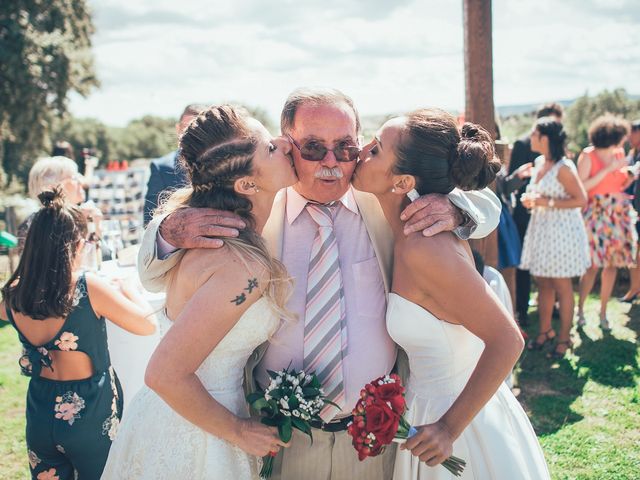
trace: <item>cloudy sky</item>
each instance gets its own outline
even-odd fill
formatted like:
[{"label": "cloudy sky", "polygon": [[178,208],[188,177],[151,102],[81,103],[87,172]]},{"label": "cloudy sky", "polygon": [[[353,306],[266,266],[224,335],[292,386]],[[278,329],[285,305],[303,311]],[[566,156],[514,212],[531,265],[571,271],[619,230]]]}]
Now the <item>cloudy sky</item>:
[{"label": "cloudy sky", "polygon": [[[294,1],[238,0],[232,1],[186,0],[90,0],[97,32],[93,40],[97,72],[103,86],[85,99],[74,95],[70,109],[75,116],[91,116],[118,127],[143,114],[178,116],[185,104],[195,102],[212,103],[235,101],[264,108],[275,121],[288,92],[301,85],[333,86],[352,96],[363,115],[405,111],[422,106],[439,106],[456,111],[464,108],[464,80],[462,0],[346,0]],[[493,0],[494,97],[497,105],[531,104],[556,99],[570,99],[585,93],[621,87],[640,95],[640,9],[636,0]]]}]

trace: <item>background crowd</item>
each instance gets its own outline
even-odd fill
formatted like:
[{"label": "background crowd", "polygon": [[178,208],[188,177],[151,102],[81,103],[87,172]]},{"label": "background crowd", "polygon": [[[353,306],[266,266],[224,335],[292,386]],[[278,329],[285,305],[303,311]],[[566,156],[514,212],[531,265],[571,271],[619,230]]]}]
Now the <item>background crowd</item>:
[{"label": "background crowd", "polygon": [[[640,120],[628,121],[620,117],[608,114],[596,118],[588,128],[590,145],[575,158],[566,151],[567,135],[562,125],[563,107],[555,102],[541,107],[536,114],[537,119],[531,131],[514,143],[509,164],[496,185],[503,202],[503,213],[499,228],[499,269],[516,267],[515,283],[512,287],[516,317],[522,327],[528,325],[533,275],[538,291],[537,301],[540,318],[539,335],[529,344],[530,348],[539,349],[558,336],[552,355],[562,356],[572,344],[569,333],[574,322],[574,299],[571,278],[579,277],[579,298],[574,323],[583,328],[587,321],[584,311],[585,300],[595,285],[597,273],[601,271],[599,292],[600,300],[599,324],[603,331],[610,331],[607,309],[619,268],[629,268],[631,281],[628,292],[619,300],[632,303],[640,291],[637,279],[637,201],[640,136]],[[554,310],[560,316],[560,334],[550,326]]]}]

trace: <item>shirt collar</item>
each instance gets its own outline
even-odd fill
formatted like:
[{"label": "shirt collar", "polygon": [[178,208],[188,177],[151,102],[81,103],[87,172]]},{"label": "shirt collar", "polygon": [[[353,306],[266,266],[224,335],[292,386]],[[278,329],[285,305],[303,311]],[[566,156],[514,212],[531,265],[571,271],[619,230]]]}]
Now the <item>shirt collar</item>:
[{"label": "shirt collar", "polygon": [[[289,224],[292,224],[298,217],[305,208],[309,200],[302,196],[292,187],[288,187],[286,193],[286,205],[287,219]],[[351,185],[346,193],[338,200],[343,206],[355,214],[359,216],[359,211]]]}]

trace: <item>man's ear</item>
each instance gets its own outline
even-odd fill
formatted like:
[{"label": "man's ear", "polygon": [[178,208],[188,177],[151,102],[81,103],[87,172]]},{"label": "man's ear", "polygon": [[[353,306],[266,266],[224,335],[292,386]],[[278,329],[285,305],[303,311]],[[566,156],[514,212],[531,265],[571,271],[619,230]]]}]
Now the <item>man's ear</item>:
[{"label": "man's ear", "polygon": [[411,175],[405,175],[398,175],[394,177],[394,182],[393,186],[395,193],[401,194],[403,195],[414,189],[416,184],[415,177]]},{"label": "man's ear", "polygon": [[248,176],[243,177],[239,178],[234,182],[234,190],[238,193],[244,195],[254,195],[257,193],[258,189],[252,177]]}]

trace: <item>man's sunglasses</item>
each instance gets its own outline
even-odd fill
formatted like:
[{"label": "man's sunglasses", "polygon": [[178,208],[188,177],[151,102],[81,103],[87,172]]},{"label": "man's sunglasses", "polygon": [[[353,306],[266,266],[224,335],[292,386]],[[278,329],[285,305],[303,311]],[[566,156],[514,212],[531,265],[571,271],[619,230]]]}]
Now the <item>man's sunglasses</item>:
[{"label": "man's sunglasses", "polygon": [[[301,146],[289,135],[286,136],[300,152],[302,158],[309,161],[320,161],[324,159],[329,151],[327,147],[320,143],[313,141],[308,142]],[[356,160],[361,152],[360,148],[352,144],[341,142],[331,150],[338,162],[350,162]]]}]

